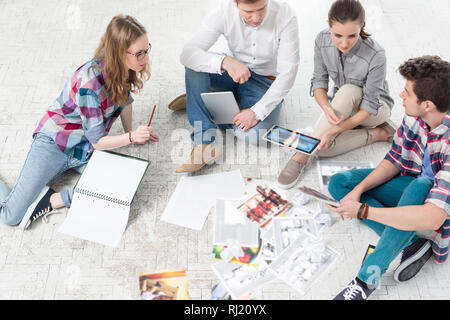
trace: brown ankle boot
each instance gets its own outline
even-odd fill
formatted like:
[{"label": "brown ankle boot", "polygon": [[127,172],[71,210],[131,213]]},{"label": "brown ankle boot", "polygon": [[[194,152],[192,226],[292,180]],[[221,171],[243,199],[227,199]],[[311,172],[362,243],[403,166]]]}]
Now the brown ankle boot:
[{"label": "brown ankle boot", "polygon": [[182,94],[169,103],[168,108],[173,111],[183,110],[186,109],[186,94]]},{"label": "brown ankle boot", "polygon": [[176,168],[176,173],[185,173],[194,172],[199,170],[205,166],[210,165],[217,161],[221,157],[222,153],[220,149],[217,145],[212,145],[202,144],[194,147],[191,152],[190,159]]}]

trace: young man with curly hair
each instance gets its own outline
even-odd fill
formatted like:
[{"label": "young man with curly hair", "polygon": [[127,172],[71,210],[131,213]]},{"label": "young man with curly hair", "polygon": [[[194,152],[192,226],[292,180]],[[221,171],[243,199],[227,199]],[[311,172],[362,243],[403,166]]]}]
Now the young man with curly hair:
[{"label": "young man with curly hair", "polygon": [[[450,139],[450,63],[436,56],[424,56],[407,60],[399,69],[400,73],[407,81],[401,95],[406,114],[401,125],[394,136],[392,147],[380,164],[374,169],[365,169],[349,171],[333,175],[329,185],[330,194],[341,203],[338,208],[329,207],[343,218],[357,218],[376,232],[380,237],[376,248],[364,261],[357,276],[335,299],[366,299],[377,287],[381,277],[398,254],[402,253],[400,264],[393,273],[396,281],[406,281],[415,276],[432,255],[437,263],[445,262],[448,256],[450,229]],[[416,231],[435,230],[430,240],[417,236]]]}]

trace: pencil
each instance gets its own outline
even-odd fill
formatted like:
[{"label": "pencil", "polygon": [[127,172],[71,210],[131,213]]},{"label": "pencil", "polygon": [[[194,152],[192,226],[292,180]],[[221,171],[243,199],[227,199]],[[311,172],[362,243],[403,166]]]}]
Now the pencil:
[{"label": "pencil", "polygon": [[157,105],[157,103],[155,103],[151,116],[149,121],[147,125],[147,127],[149,127],[152,121],[153,116]]}]

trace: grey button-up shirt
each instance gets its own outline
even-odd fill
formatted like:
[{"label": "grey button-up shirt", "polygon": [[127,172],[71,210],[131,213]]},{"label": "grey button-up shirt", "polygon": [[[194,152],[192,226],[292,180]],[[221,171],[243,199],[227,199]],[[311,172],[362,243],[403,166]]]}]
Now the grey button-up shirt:
[{"label": "grey button-up shirt", "polygon": [[351,84],[359,86],[363,89],[363,99],[359,108],[366,110],[373,115],[378,114],[378,109],[381,105],[380,100],[384,101],[392,110],[394,102],[389,94],[389,90],[386,78],[386,61],[385,50],[376,42],[370,38],[363,40],[360,36],[357,42],[351,50],[341,55],[332,40],[330,30],[326,29],[319,33],[315,40],[314,61],[314,72],[311,81],[311,92],[318,88],[322,88],[328,91],[329,76],[334,83],[334,93],[345,84]]}]

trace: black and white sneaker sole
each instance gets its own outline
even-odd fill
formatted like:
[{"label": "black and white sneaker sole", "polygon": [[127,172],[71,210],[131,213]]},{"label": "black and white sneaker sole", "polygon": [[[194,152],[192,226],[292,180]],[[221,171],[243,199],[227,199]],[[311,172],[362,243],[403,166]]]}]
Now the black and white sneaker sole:
[{"label": "black and white sneaker sole", "polygon": [[417,252],[402,263],[398,266],[394,273],[394,277],[395,281],[399,282],[403,282],[409,280],[415,276],[421,269],[431,256],[432,255],[431,244],[427,241],[426,244]]},{"label": "black and white sneaker sole", "polygon": [[35,201],[29,206],[20,224],[19,223],[19,228],[26,229],[29,224],[28,223],[29,220],[39,202],[44,196],[48,191],[50,187],[46,186],[37,197]]}]

